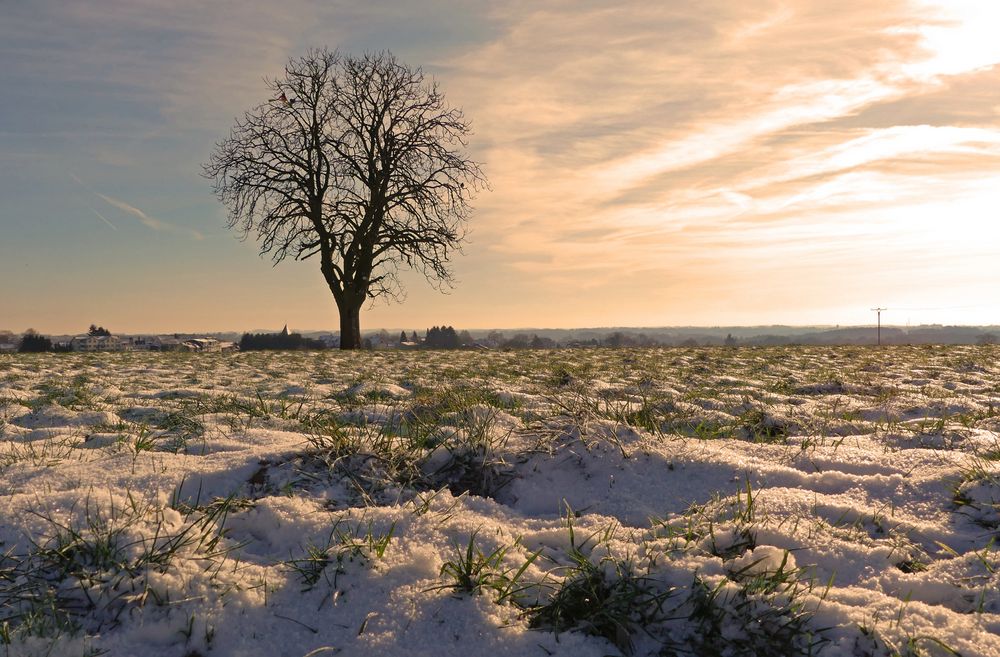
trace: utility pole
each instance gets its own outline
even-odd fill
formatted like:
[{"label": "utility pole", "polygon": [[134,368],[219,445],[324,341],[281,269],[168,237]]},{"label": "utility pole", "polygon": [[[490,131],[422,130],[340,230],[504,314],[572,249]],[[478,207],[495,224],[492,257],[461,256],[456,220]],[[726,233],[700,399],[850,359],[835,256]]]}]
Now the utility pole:
[{"label": "utility pole", "polygon": [[880,327],[881,325],[880,320],[880,316],[882,311],[887,310],[887,308],[876,307],[878,308],[872,308],[871,310],[877,313],[877,344],[881,346]]}]

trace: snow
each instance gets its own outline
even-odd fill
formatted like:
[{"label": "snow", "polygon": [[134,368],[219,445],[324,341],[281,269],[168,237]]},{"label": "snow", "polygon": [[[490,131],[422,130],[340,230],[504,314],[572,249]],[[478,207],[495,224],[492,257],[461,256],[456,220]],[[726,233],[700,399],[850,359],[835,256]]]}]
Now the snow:
[{"label": "snow", "polygon": [[[950,347],[603,350],[535,352],[463,352],[0,355],[0,655],[146,655],[157,657],[264,655],[544,655],[671,654],[678,646],[721,645],[721,654],[748,654],[747,642],[771,640],[740,617],[748,608],[766,630],[774,612],[800,605],[822,656],[854,655],[947,654],[944,645],[966,657],[1000,657],[1000,348]],[[600,637],[584,621],[569,629],[533,624],[533,605],[547,603],[572,582],[583,558],[607,581],[634,572],[640,585],[664,595],[664,614]],[[500,550],[493,572],[522,572],[523,593],[500,601],[492,588],[464,593],[447,574],[472,541],[481,556]],[[691,613],[696,580],[715,595],[718,635],[702,636]],[[111,540],[111,555],[94,549],[102,537]]]}]

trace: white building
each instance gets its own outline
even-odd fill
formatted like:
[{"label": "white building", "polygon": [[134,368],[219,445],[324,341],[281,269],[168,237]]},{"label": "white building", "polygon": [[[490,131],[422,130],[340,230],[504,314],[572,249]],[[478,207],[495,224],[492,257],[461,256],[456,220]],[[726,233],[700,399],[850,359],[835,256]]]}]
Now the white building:
[{"label": "white building", "polygon": [[194,352],[222,352],[220,341],[213,338],[194,338],[182,342],[181,346],[182,350]]},{"label": "white building", "polygon": [[72,338],[70,342],[70,347],[73,351],[82,352],[91,352],[122,351],[131,350],[131,345],[117,336],[105,336],[79,335]]}]

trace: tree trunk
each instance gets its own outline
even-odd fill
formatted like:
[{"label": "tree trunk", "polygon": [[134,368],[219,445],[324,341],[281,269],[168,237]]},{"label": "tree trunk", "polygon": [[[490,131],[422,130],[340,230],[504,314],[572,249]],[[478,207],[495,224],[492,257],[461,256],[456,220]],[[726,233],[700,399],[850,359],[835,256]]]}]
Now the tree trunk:
[{"label": "tree trunk", "polygon": [[362,304],[356,304],[346,300],[343,305],[339,306],[340,318],[340,348],[344,350],[361,349],[360,319],[360,313]]}]

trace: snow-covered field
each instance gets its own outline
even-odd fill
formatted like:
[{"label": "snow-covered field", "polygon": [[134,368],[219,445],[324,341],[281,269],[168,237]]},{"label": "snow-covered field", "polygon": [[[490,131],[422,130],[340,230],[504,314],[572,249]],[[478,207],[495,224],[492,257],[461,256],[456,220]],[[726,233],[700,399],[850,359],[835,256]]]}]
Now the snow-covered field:
[{"label": "snow-covered field", "polygon": [[292,656],[317,655],[730,655],[1000,655],[1000,348],[843,348],[609,350],[489,353],[455,352],[182,355],[132,354],[0,356],[0,655]]}]

